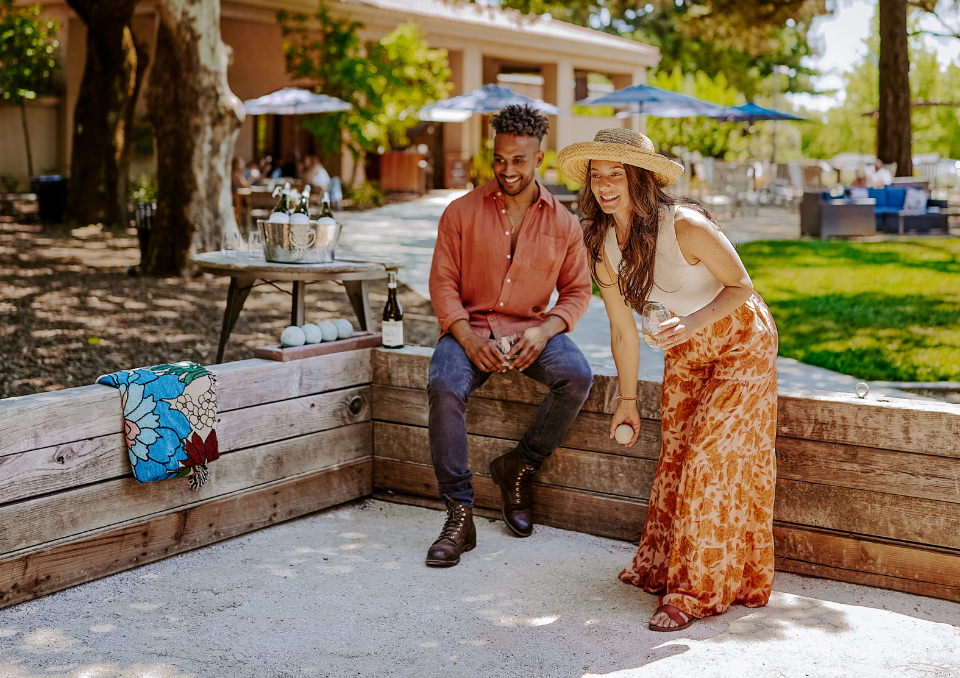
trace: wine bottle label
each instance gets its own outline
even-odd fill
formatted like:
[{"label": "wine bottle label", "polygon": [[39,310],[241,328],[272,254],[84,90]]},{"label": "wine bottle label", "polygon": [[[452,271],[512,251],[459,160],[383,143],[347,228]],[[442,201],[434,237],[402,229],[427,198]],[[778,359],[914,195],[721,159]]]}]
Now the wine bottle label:
[{"label": "wine bottle label", "polygon": [[404,344],[403,329],[403,325],[402,321],[388,321],[386,320],[382,322],[382,346],[394,348],[402,347]]}]

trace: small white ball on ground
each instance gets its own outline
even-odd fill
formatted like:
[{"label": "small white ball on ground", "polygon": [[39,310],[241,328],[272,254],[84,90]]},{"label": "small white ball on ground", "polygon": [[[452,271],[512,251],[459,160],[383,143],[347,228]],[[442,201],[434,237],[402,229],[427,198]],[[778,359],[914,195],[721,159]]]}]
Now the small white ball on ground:
[{"label": "small white ball on ground", "polygon": [[634,430],[629,424],[620,424],[615,431],[615,438],[618,443],[623,444],[629,443],[634,434]]},{"label": "small white ball on ground", "polygon": [[317,325],[308,323],[301,327],[305,337],[305,344],[314,344],[321,343],[323,339],[321,332]]},{"label": "small white ball on ground", "polygon": [[317,325],[317,326],[321,333],[323,342],[332,341],[338,339],[338,332],[336,327],[333,322],[327,321],[323,321]]},{"label": "small white ball on ground", "polygon": [[334,323],[337,329],[339,339],[345,339],[351,337],[353,332],[353,327],[349,320],[343,319],[337,319]]},{"label": "small white ball on ground", "polygon": [[302,346],[305,342],[305,338],[303,330],[296,326],[289,326],[281,332],[280,343],[283,348]]}]

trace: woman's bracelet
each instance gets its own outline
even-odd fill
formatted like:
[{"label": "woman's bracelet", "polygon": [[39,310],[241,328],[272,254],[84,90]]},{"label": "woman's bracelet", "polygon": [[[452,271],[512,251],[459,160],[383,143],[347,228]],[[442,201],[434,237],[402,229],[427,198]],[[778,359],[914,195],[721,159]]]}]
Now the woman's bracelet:
[{"label": "woman's bracelet", "polygon": [[632,397],[625,397],[621,395],[618,392],[617,396],[619,400],[634,401],[638,400],[636,396]]}]

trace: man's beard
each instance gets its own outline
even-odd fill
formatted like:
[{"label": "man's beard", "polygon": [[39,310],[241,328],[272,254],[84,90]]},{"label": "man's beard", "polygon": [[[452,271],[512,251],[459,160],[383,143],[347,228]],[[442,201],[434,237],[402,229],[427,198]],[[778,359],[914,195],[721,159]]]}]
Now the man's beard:
[{"label": "man's beard", "polygon": [[515,184],[512,188],[508,188],[504,183],[499,173],[496,178],[502,192],[510,196],[516,196],[528,187],[532,182],[534,178],[533,173],[528,177],[521,176],[520,181]]}]

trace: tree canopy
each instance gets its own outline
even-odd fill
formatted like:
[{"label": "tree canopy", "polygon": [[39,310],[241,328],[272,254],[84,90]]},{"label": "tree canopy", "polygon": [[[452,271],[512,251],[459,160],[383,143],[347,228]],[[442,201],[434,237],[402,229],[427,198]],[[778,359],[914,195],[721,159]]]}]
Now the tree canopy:
[{"label": "tree canopy", "polygon": [[502,0],[501,5],[527,13],[550,14],[555,18],[645,42],[659,48],[661,52],[660,70],[671,72],[678,68],[685,73],[703,72],[712,78],[723,72],[728,83],[751,99],[770,88],[762,82],[773,73],[773,65],[786,66],[790,71],[790,78],[783,90],[792,92],[811,91],[810,76],[817,73],[801,64],[803,57],[813,55],[815,50],[807,38],[813,18],[831,10],[826,0],[787,0],[775,3],[757,0],[685,0],[679,4],[673,0]]},{"label": "tree canopy", "polygon": [[417,124],[416,112],[419,108],[442,98],[451,88],[447,83],[450,73],[445,50],[430,49],[417,23],[403,23],[377,43],[364,44],[358,34],[362,26],[359,22],[335,20],[321,1],[313,22],[304,14],[289,15],[284,9],[276,13],[284,36],[283,51],[288,72],[296,79],[310,79],[317,91],[352,103],[353,109],[340,113],[326,114],[304,121],[303,126],[312,132],[325,153],[339,153],[341,141],[345,142],[356,157],[381,145],[405,145],[406,130]]},{"label": "tree canopy", "polygon": [[[879,58],[880,42],[876,15],[871,24],[871,33],[866,42],[868,51],[852,70],[844,75],[846,97],[842,105],[829,109],[826,113],[808,112],[808,118],[823,120],[823,125],[803,126],[803,151],[808,157],[827,158],[842,152],[874,153],[876,148],[876,122],[872,114],[878,109]],[[914,104],[910,114],[913,134],[913,153],[920,154],[937,152],[943,157],[960,158],[960,107],[933,105],[960,101],[960,65],[940,66],[936,51],[923,41],[914,17],[911,21],[910,56],[910,87]]]}]

